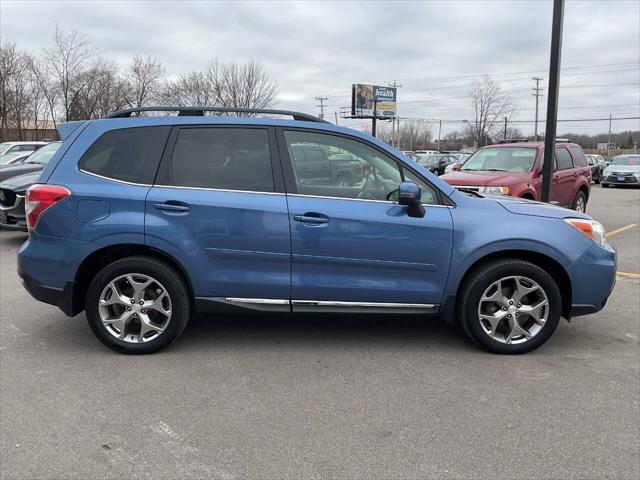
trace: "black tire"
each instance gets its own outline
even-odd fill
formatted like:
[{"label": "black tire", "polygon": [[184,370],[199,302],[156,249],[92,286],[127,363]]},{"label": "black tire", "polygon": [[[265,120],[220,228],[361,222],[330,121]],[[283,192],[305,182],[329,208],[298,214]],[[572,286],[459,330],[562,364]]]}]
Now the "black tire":
[{"label": "black tire", "polygon": [[[465,280],[460,292],[457,314],[457,319],[465,332],[475,343],[490,352],[501,354],[521,354],[529,352],[539,347],[549,339],[557,327],[560,319],[562,301],[559,289],[552,277],[544,270],[529,262],[516,259],[506,259],[491,262],[483,265],[471,273]],[[524,276],[538,283],[545,291],[549,305],[548,317],[541,330],[525,343],[507,344],[490,337],[481,326],[478,314],[478,306],[481,298],[486,289],[499,279],[510,276]]]},{"label": "black tire", "polygon": [[594,180],[595,185],[596,184],[600,184],[601,182],[601,173],[598,173],[598,174]]},{"label": "black tire", "polygon": [[602,188],[609,188],[609,184],[602,182],[601,184]]},{"label": "black tire", "polygon": [[[164,262],[153,258],[142,256],[134,256],[121,259],[103,268],[92,281],[87,294],[85,306],[87,320],[91,329],[98,339],[108,347],[121,353],[130,354],[146,354],[158,351],[165,347],[177,339],[186,327],[191,315],[191,302],[188,290],[182,278],[171,266]],[[109,333],[101,320],[98,307],[102,291],[110,282],[120,276],[133,273],[147,275],[159,281],[164,287],[169,295],[171,302],[171,317],[164,331],[155,338],[143,343],[132,343],[121,340]]]},{"label": "black tire", "polygon": [[586,213],[587,202],[587,198],[585,194],[581,191],[579,190],[576,194],[572,203],[571,209],[573,210],[577,210],[579,202],[583,201],[584,209],[582,213]]}]

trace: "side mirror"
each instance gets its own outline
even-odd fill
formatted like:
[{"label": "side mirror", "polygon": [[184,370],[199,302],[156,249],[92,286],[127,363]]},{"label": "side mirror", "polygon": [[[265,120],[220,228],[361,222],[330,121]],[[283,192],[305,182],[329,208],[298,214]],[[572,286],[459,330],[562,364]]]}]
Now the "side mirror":
[{"label": "side mirror", "polygon": [[420,187],[416,184],[412,182],[406,181],[408,182],[403,182],[399,185],[398,194],[398,202],[400,205],[411,206],[420,204],[421,196],[421,191]]},{"label": "side mirror", "polygon": [[455,171],[459,171],[462,165],[461,163],[457,162],[455,164],[454,162],[453,169]]},{"label": "side mirror", "polygon": [[426,212],[424,207],[421,202],[421,190],[419,186],[413,182],[407,182],[409,181],[400,183],[398,190],[398,203],[401,205],[407,206],[407,213],[409,217],[423,218]]}]

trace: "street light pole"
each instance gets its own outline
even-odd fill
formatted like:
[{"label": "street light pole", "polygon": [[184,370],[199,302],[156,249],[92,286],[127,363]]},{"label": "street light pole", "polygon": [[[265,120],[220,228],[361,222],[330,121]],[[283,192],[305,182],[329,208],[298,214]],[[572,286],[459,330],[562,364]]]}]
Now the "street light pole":
[{"label": "street light pole", "polygon": [[556,129],[559,87],[561,58],[562,34],[563,28],[564,0],[554,0],[553,9],[552,32],[549,75],[548,94],[547,116],[545,136],[545,142],[544,161],[542,174],[543,178],[542,189],[542,201],[546,202],[550,202],[554,159]]}]

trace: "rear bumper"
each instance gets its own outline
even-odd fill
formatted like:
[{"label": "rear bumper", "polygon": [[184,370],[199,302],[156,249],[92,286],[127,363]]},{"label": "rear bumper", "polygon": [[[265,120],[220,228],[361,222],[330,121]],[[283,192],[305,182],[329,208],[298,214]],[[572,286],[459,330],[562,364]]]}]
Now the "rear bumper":
[{"label": "rear bumper", "polygon": [[608,243],[603,247],[595,244],[585,252],[583,256],[567,270],[572,284],[572,304],[570,317],[592,314],[604,308],[614,287],[616,279],[616,252]]},{"label": "rear bumper", "polygon": [[18,271],[18,273],[21,277],[23,285],[29,294],[35,299],[41,302],[56,306],[68,316],[74,316],[80,312],[74,310],[74,298],[75,282],[67,282],[63,288],[47,286],[40,283],[28,275]]}]

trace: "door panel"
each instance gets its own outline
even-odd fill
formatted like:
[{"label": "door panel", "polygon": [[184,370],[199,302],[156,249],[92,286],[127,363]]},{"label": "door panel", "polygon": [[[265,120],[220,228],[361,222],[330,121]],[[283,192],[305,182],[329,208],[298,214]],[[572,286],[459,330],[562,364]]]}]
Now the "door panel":
[{"label": "door panel", "polygon": [[574,187],[578,172],[573,166],[573,161],[569,152],[566,148],[560,147],[555,149],[556,156],[557,170],[554,172],[553,179],[552,189],[558,202],[563,206],[570,206],[573,200],[574,192]]},{"label": "door panel", "polygon": [[[289,228],[286,200],[283,194],[262,194],[154,186],[149,192],[146,203],[146,243],[175,257],[188,273],[192,281],[195,295],[199,297],[235,297],[289,299],[290,265]],[[163,207],[167,205],[184,208],[180,210]]]},{"label": "door panel", "polygon": [[[389,202],[381,202],[288,195],[292,236],[292,300],[306,300],[393,303],[417,303],[440,304],[449,268],[452,239],[452,219],[448,208],[426,206],[426,215],[422,218],[412,218],[407,215],[405,207]],[[326,221],[306,222],[296,216],[312,216]]]}]

